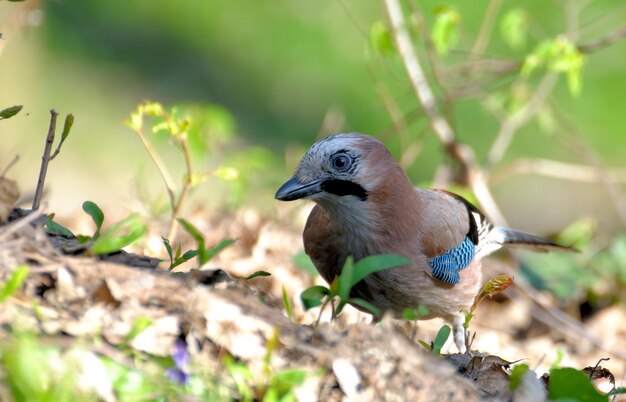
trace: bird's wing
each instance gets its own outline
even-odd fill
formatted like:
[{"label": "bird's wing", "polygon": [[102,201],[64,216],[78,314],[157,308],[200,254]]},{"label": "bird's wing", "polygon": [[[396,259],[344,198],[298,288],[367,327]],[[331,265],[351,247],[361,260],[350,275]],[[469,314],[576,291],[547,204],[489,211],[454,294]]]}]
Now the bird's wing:
[{"label": "bird's wing", "polygon": [[547,239],[510,228],[501,226],[495,226],[472,204],[460,195],[443,190],[435,190],[438,192],[448,195],[463,204],[467,210],[470,224],[470,229],[467,235],[475,245],[475,254],[480,258],[488,255],[505,246],[526,248],[535,251],[542,252],[555,251],[576,252],[576,250],[570,247],[561,245]]},{"label": "bird's wing", "polygon": [[426,201],[427,205],[423,212],[427,216],[424,220],[425,235],[428,239],[423,242],[425,251],[431,271],[432,276],[448,283],[455,284],[459,282],[459,272],[470,265],[475,255],[481,232],[486,221],[481,213],[469,202],[456,194],[441,190],[418,190],[422,199]]}]

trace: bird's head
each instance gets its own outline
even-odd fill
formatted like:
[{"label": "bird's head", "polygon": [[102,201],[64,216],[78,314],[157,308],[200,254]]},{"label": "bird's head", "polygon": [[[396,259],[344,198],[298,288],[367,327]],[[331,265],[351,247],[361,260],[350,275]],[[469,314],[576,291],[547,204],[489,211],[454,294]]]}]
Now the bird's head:
[{"label": "bird's head", "polygon": [[302,158],[293,177],[281,186],[277,191],[275,196],[278,200],[289,201],[306,198],[327,206],[341,205],[361,203],[367,201],[385,179],[389,178],[388,172],[400,169],[384,145],[372,137],[355,133],[342,133],[329,136],[313,144]]}]

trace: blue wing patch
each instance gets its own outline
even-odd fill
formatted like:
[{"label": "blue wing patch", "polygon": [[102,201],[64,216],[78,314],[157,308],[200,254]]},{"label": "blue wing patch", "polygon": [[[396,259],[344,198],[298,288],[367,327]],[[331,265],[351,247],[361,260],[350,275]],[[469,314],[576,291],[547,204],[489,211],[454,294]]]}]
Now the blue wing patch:
[{"label": "blue wing patch", "polygon": [[451,284],[457,284],[459,281],[459,271],[467,267],[471,262],[475,253],[475,246],[469,237],[465,237],[462,243],[458,246],[445,252],[444,254],[434,257],[428,261],[429,266],[431,267],[433,276],[438,279],[442,280]]}]

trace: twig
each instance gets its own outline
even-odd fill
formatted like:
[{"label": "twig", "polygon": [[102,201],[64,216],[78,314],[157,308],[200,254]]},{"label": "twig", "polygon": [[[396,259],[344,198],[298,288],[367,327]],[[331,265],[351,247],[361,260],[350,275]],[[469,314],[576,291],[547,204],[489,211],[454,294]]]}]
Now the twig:
[{"label": "twig", "polygon": [[175,186],[171,177],[165,165],[160,158],[152,146],[148,141],[141,127],[138,127],[135,131],[138,135],[149,154],[156,166],[158,171],[162,178],[165,183],[169,198],[172,209],[175,205]]},{"label": "twig", "polygon": [[[599,175],[603,174],[602,169],[595,166],[584,165],[546,159],[521,158],[494,172],[490,176],[490,183],[493,184],[499,182],[512,175],[527,174],[533,174],[565,180],[595,183],[599,180]],[[615,169],[607,169],[604,173],[612,183],[626,183],[626,168],[617,168]]]},{"label": "twig", "polygon": [[480,203],[484,208],[486,213],[496,225],[501,225],[506,223],[485,182],[485,176],[475,162],[474,154],[471,148],[463,144],[456,142],[454,131],[447,121],[438,110],[434,96],[427,79],[422,69],[408,33],[403,13],[398,0],[384,0],[386,10],[392,29],[392,34],[413,88],[435,133],[449,155],[459,162],[467,177],[469,184]]},{"label": "twig", "polygon": [[483,55],[491,37],[491,35],[497,14],[502,4],[502,0],[491,0],[488,5],[476,40],[470,52],[469,57],[470,60],[474,60],[479,59]]},{"label": "twig", "polygon": [[509,146],[515,133],[524,125],[533,118],[545,101],[556,84],[558,77],[557,72],[547,72],[544,76],[530,100],[526,103],[522,109],[508,117],[502,124],[495,140],[489,152],[486,165],[490,166],[501,160]]},{"label": "twig", "polygon": [[55,135],[56,125],[56,121],[58,114],[53,108],[50,112],[51,115],[50,124],[46,140],[38,181],[32,207],[33,210],[38,210],[39,208],[44,186],[48,165],[50,161],[51,150]]},{"label": "twig", "polygon": [[19,161],[20,157],[19,155],[16,155],[12,161],[7,165],[0,175],[0,178],[4,177],[11,168]]},{"label": "twig", "polygon": [[606,36],[595,41],[584,44],[578,45],[578,50],[582,53],[588,54],[595,52],[613,44],[614,43],[626,37],[626,25],[621,26],[621,27],[610,33]]},{"label": "twig", "polygon": [[577,127],[570,123],[568,119],[560,113],[558,108],[555,104],[552,109],[556,112],[555,114],[558,123],[564,127],[563,133],[569,134],[563,141],[564,146],[569,147],[575,152],[583,157],[591,165],[597,168],[599,182],[603,184],[623,225],[626,226],[626,199],[620,187],[614,179],[603,165],[599,156],[591,148],[584,143]]},{"label": "twig", "polygon": [[428,117],[435,132],[445,147],[453,147],[455,144],[455,138],[453,130],[437,109],[437,104],[410,40],[410,37],[406,27],[403,12],[399,4],[398,0],[384,0],[388,17],[393,31],[393,35],[405,68],[415,92],[425,112]]},{"label": "twig", "polygon": [[186,177],[184,178],[182,190],[177,202],[173,205],[172,216],[168,233],[168,239],[173,242],[177,234],[178,222],[176,219],[186,201],[187,197],[192,185],[193,176],[193,171],[191,157],[186,136],[182,136],[180,139],[180,143],[183,151],[187,173]]}]

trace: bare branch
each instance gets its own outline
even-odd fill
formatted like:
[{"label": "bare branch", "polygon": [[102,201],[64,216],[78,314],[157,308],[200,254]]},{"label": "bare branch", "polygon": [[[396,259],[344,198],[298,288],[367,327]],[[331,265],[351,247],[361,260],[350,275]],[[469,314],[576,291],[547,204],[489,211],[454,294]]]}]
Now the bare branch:
[{"label": "bare branch", "polygon": [[480,58],[484,53],[488,45],[496,18],[498,12],[502,4],[502,0],[490,0],[485,13],[478,35],[470,52],[469,57],[470,60],[475,60]]},{"label": "bare branch", "polygon": [[609,46],[622,39],[626,38],[626,25],[621,26],[621,27],[610,33],[606,36],[595,41],[584,44],[578,45],[578,50],[582,53],[589,54],[597,51]]},{"label": "bare branch", "polygon": [[533,174],[565,180],[593,183],[597,183],[601,175],[605,174],[610,182],[619,183],[626,183],[626,168],[608,169],[605,173],[598,167],[546,159],[539,159],[523,158],[515,161],[493,173],[490,177],[490,183],[493,184],[499,182],[512,175],[529,174]]},{"label": "bare branch", "polygon": [[140,138],[144,146],[148,152],[151,158],[155,164],[164,182],[165,182],[166,188],[172,209],[175,205],[175,186],[170,174],[165,165],[155,150],[147,139],[141,127],[139,127],[134,130]]},{"label": "bare branch", "polygon": [[51,159],[50,158],[53,142],[55,137],[56,123],[58,114],[53,108],[50,112],[51,115],[49,128],[46,140],[39,176],[35,194],[32,206],[32,210],[38,210],[39,208],[43,192],[48,165]]},{"label": "bare branch", "polygon": [[395,41],[406,71],[408,75],[414,90],[423,108],[431,123],[431,125],[442,143],[447,147],[453,146],[455,142],[454,133],[447,121],[443,118],[438,110],[435,99],[419,61],[410,39],[403,13],[398,0],[384,0],[388,17],[392,28]]},{"label": "bare branch", "polygon": [[500,211],[488,188],[485,175],[476,164],[473,150],[468,146],[457,142],[452,128],[439,111],[434,96],[412,44],[407,30],[404,16],[398,0],[383,0],[387,13],[396,45],[413,88],[435,133],[449,155],[458,161],[466,174],[469,184],[485,212],[496,225],[506,225],[506,221]]},{"label": "bare branch", "polygon": [[487,166],[491,166],[501,160],[512,140],[515,133],[530,120],[535,116],[539,109],[544,103],[557,82],[558,76],[556,72],[547,72],[544,76],[530,100],[526,103],[522,109],[508,117],[502,124],[495,140],[489,152],[487,162]]}]

